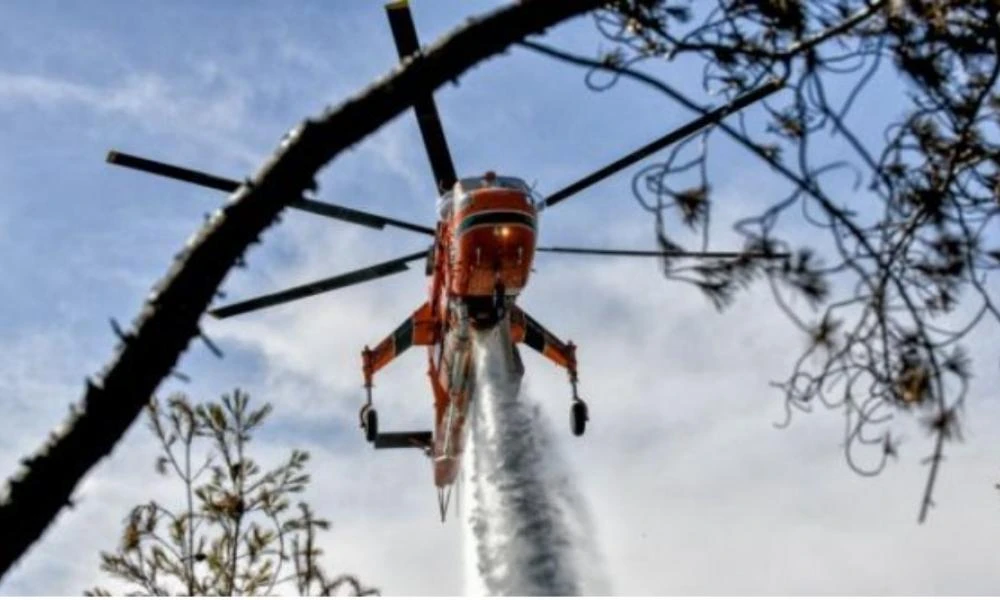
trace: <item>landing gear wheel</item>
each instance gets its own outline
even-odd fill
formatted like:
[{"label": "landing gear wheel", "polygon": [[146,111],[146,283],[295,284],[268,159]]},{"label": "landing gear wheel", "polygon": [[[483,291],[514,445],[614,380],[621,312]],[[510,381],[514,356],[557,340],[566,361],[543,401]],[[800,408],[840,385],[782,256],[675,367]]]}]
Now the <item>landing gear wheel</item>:
[{"label": "landing gear wheel", "polygon": [[589,419],[587,405],[581,400],[575,400],[571,407],[571,417],[570,421],[572,433],[576,436],[581,436],[585,433],[586,423]]},{"label": "landing gear wheel", "polygon": [[376,410],[372,408],[369,408],[362,413],[363,427],[365,431],[365,437],[367,442],[374,442],[378,435],[378,419]]}]

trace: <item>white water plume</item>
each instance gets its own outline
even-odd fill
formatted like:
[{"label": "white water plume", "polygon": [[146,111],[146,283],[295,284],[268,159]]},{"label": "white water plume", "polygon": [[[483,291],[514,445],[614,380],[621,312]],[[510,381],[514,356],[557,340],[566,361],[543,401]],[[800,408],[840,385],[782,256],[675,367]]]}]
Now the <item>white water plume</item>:
[{"label": "white water plume", "polygon": [[476,387],[463,475],[461,501],[466,553],[466,595],[606,595],[610,593],[595,543],[590,515],[554,442],[554,431],[537,404],[519,396],[521,375],[512,365],[509,340],[497,330],[475,338]]}]

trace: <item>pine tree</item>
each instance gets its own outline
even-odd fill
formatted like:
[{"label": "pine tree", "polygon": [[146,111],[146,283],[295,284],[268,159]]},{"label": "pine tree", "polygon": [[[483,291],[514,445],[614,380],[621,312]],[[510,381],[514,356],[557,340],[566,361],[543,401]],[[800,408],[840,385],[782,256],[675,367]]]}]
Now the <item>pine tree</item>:
[{"label": "pine tree", "polygon": [[[329,529],[329,522],[316,517],[307,502],[297,501],[309,482],[308,453],[297,449],[280,465],[267,470],[250,456],[249,448],[254,435],[272,411],[270,403],[250,411],[248,395],[238,389],[216,402],[193,404],[184,395],[173,395],[164,403],[154,399],[146,410],[149,424],[164,453],[156,459],[155,470],[162,476],[175,477],[187,500],[183,506],[169,508],[157,499],[135,507],[128,513],[117,552],[101,552],[101,569],[130,585],[117,594],[182,595],[268,595],[275,593],[306,595],[331,595],[344,590],[356,595],[377,595],[377,589],[366,587],[353,575],[329,576],[319,563],[322,552],[317,543],[317,532]],[[87,595],[111,595],[107,589],[93,588]]]}]

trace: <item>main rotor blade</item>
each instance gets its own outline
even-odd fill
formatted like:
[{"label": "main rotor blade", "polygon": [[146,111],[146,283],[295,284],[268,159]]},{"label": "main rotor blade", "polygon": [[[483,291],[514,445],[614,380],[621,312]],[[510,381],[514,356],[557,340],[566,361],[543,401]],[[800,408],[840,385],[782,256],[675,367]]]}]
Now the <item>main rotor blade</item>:
[{"label": "main rotor blade", "polygon": [[760,87],[735,98],[728,103],[710,111],[633,152],[607,165],[554,193],[547,197],[544,202],[545,207],[550,207],[626,168],[661,149],[695,133],[731,114],[756,102],[781,89],[782,85],[778,80],[771,80]]},{"label": "main rotor blade", "polygon": [[[198,171],[112,150],[106,155],[108,163],[194,184],[228,193],[235,191],[241,185],[237,181]],[[307,212],[376,229],[382,229],[387,225],[429,235],[435,235],[435,229],[424,226],[342,206],[305,198],[300,198],[288,204],[290,207]]]},{"label": "main rotor blade", "polygon": [[788,258],[790,253],[740,252],[697,252],[675,251],[584,248],[574,247],[535,247],[537,252],[559,253],[566,254],[615,256],[644,257],[695,258],[720,259],[731,259],[744,257],[768,259]]},{"label": "main rotor blade", "polygon": [[423,251],[325,279],[294,287],[275,293],[212,309],[208,313],[214,317],[222,319],[330,291],[369,281],[408,270],[407,263],[427,256],[428,251]]},{"label": "main rotor blade", "polygon": [[[432,93],[426,95],[418,96],[413,106],[416,114],[419,127],[439,192],[451,189],[457,179],[455,169]],[[407,0],[401,0],[386,4],[385,8],[399,58],[403,60],[419,52],[419,42],[415,26]]]}]

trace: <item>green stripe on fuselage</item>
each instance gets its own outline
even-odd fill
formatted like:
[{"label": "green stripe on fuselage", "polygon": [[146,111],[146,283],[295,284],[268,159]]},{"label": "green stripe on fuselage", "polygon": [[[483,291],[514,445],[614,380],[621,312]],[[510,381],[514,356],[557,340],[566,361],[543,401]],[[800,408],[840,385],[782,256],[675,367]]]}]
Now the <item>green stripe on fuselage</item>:
[{"label": "green stripe on fuselage", "polygon": [[526,226],[534,230],[535,228],[535,219],[527,213],[514,211],[492,211],[482,213],[474,214],[464,218],[461,222],[457,230],[457,234],[461,235],[468,230],[478,226],[495,225],[517,225]]}]

